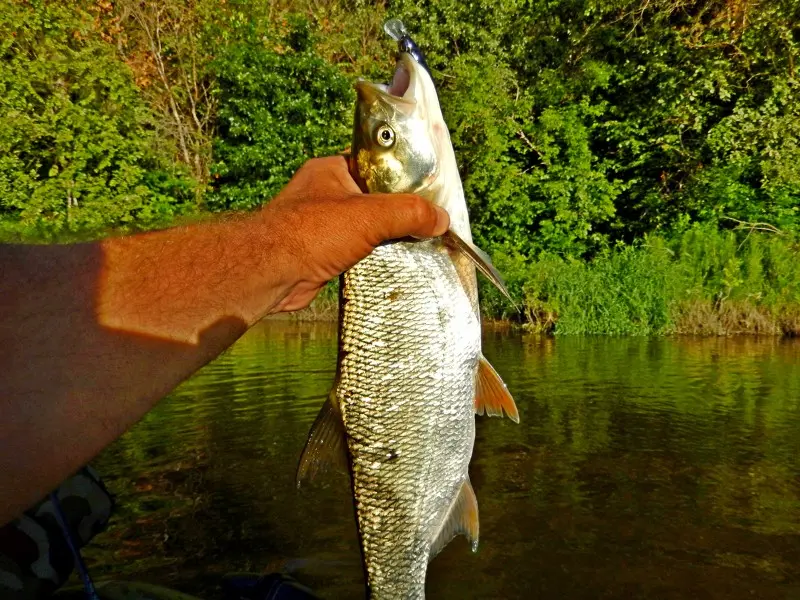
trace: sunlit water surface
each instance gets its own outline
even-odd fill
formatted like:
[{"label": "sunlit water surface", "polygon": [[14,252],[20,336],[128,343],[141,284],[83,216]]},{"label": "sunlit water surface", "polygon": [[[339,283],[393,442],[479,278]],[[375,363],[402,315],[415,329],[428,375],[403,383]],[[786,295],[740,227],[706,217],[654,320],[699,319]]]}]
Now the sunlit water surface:
[{"label": "sunlit water surface", "polygon": [[[512,390],[522,417],[519,426],[506,419],[479,418],[471,475],[480,505],[480,548],[472,555],[464,538],[457,538],[430,564],[427,593],[429,598],[672,598],[679,599],[800,598],[800,342],[790,340],[742,338],[712,339],[551,338],[487,332],[484,351]],[[287,571],[325,598],[360,598],[365,592],[347,477],[334,472],[317,485],[297,491],[294,481],[296,464],[310,426],[331,385],[336,359],[335,327],[267,321],[252,330],[228,352],[184,384],[93,463],[117,497],[118,507],[111,526],[85,552],[95,578],[131,579],[161,584],[210,599],[220,597],[219,580],[225,573]]]}]

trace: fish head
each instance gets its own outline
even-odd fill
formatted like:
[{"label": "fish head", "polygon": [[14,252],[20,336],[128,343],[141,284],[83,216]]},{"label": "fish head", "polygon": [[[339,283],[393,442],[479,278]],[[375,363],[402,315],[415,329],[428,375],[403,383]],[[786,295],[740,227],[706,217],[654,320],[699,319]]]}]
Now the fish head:
[{"label": "fish head", "polygon": [[394,78],[389,86],[360,80],[356,85],[357,95],[350,172],[361,188],[367,192],[402,193],[422,193],[436,181],[441,168],[442,136],[436,134],[442,130],[450,141],[443,123],[434,84],[428,72],[408,52],[401,52],[398,57]]}]

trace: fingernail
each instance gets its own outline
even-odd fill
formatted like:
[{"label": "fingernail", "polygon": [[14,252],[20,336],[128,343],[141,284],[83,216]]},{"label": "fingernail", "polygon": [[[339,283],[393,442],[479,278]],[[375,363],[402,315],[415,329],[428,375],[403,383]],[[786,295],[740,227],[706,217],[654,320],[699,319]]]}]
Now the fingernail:
[{"label": "fingernail", "polygon": [[437,219],[435,228],[433,233],[434,237],[442,235],[449,229],[450,222],[449,215],[446,210],[438,206],[435,206],[437,214]]}]

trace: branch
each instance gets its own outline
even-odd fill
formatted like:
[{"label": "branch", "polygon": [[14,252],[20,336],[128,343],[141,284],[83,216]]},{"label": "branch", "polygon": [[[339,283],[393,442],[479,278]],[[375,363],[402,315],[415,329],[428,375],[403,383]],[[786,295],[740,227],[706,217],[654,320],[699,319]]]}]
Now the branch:
[{"label": "branch", "polygon": [[509,117],[508,116],[508,120],[512,122],[515,126],[515,130],[517,135],[537,156],[541,160],[543,160],[542,154],[541,152],[526,135],[522,129],[516,128],[517,124],[513,118]]},{"label": "branch", "polygon": [[763,231],[773,233],[777,235],[785,235],[785,233],[773,225],[765,222],[750,222],[744,221],[724,215],[719,218],[735,222],[738,224],[737,229],[749,229],[752,231]]}]

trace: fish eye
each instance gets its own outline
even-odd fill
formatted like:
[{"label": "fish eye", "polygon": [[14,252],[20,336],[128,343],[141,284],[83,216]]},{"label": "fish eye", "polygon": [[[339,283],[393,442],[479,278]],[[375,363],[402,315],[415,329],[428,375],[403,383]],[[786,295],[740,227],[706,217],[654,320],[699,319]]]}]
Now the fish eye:
[{"label": "fish eye", "polygon": [[384,124],[379,127],[376,132],[376,140],[378,144],[384,147],[390,147],[394,144],[395,138],[395,133],[393,129],[388,125]]}]

